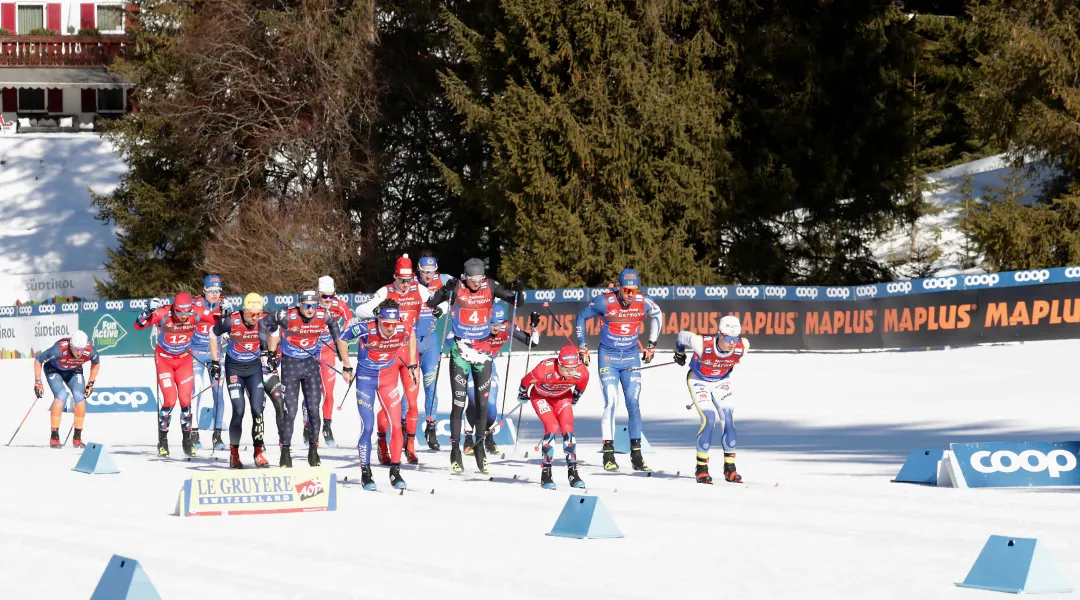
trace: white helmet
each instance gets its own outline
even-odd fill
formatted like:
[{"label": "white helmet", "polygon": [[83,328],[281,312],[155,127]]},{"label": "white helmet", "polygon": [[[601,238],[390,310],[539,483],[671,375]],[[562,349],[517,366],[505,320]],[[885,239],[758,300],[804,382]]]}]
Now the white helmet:
[{"label": "white helmet", "polygon": [[321,294],[333,294],[335,291],[335,284],[333,278],[329,276],[321,276],[318,281],[318,292]]},{"label": "white helmet", "polygon": [[721,318],[718,327],[718,333],[722,336],[737,337],[741,335],[741,325],[737,316],[729,315]]},{"label": "white helmet", "polygon": [[78,349],[87,349],[90,345],[90,343],[87,334],[81,330],[76,330],[70,337],[70,347]]}]

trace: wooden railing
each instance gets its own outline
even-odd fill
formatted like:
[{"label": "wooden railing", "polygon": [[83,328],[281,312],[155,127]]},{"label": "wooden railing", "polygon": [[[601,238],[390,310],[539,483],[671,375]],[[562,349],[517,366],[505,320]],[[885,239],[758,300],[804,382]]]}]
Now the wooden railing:
[{"label": "wooden railing", "polygon": [[55,67],[80,66],[105,66],[120,58],[124,58],[131,47],[130,36],[0,36],[0,66]]}]

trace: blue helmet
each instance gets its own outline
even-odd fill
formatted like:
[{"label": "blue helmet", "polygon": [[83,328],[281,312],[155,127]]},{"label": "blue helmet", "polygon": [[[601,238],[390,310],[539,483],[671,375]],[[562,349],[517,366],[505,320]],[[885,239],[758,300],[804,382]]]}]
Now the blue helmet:
[{"label": "blue helmet", "polygon": [[620,273],[618,279],[618,283],[620,287],[631,287],[636,288],[640,287],[640,282],[638,274],[633,268],[625,268]]},{"label": "blue helmet", "polygon": [[208,275],[204,277],[203,284],[204,290],[209,291],[221,291],[222,287],[221,278],[216,275]]},{"label": "blue helmet", "polygon": [[493,306],[490,322],[491,324],[498,324],[504,323],[509,319],[505,305],[501,303],[498,303]]}]

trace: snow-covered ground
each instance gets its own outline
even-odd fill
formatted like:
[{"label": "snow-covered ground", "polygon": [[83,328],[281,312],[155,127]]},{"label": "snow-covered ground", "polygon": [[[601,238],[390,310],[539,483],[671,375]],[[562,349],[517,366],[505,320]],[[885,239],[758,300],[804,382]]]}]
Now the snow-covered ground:
[{"label": "snow-covered ground", "polygon": [[[924,252],[934,249],[940,250],[940,255],[931,263],[931,272],[925,276],[947,276],[962,273],[984,273],[983,257],[971,250],[974,266],[965,268],[964,261],[966,236],[960,231],[965,209],[962,186],[966,176],[970,179],[972,197],[977,200],[986,197],[988,191],[1001,190],[1007,187],[1006,179],[1017,176],[1020,189],[1019,200],[1025,204],[1034,201],[1040,193],[1043,183],[1053,175],[1052,170],[1041,168],[1032,173],[1020,172],[1015,173],[1003,155],[999,154],[954,166],[928,175],[927,182],[931,187],[923,196],[925,202],[940,211],[920,218],[914,229],[914,246]],[[904,228],[884,237],[874,248],[874,256],[887,264],[897,257],[910,256],[912,252],[912,228]],[[900,267],[898,277],[913,276],[906,267]]]},{"label": "snow-covered ground", "polygon": [[[0,462],[6,473],[0,506],[0,598],[88,598],[112,553],[138,558],[163,597],[284,598],[674,598],[678,597],[900,599],[993,597],[993,593],[957,588],[990,534],[1038,538],[1071,584],[1080,586],[1080,524],[1077,489],[945,489],[891,483],[909,450],[963,441],[1014,440],[1077,440],[1080,418],[1073,376],[1080,340],[927,352],[847,354],[750,354],[734,375],[738,393],[739,469],[748,483],[701,486],[692,479],[697,418],[687,410],[683,370],[673,366],[642,371],[645,432],[657,452],[647,457],[652,467],[680,477],[604,473],[598,463],[600,393],[595,381],[577,407],[577,431],[588,494],[597,494],[627,537],[610,540],[574,540],[547,536],[569,494],[559,452],[555,492],[540,489],[536,445],[540,430],[534,413],[526,413],[521,446],[491,467],[510,482],[453,479],[447,471],[448,453],[421,453],[422,469],[403,473],[412,491],[401,496],[388,490],[386,468],[375,466],[378,494],[348,484],[340,487],[338,512],[192,519],[170,516],[181,482],[195,470],[225,468],[224,454],[203,450],[195,460],[154,461],[153,414],[88,416],[85,438],[110,445],[121,474],[91,476],[72,472],[79,451],[47,449],[47,403],[41,400],[11,448],[0,447]],[[5,442],[32,402],[30,361],[0,361],[0,376],[12,384],[0,408],[0,428]],[[150,359],[104,359],[98,386],[153,384]],[[321,453],[341,477],[360,478],[355,450],[347,445]],[[357,435],[358,415],[349,401],[333,422],[340,443]],[[524,359],[517,356],[510,381],[521,376]],[[445,374],[440,391],[444,410],[449,405]],[[179,434],[174,424],[171,443],[178,457]],[[717,439],[713,472],[722,470]]]},{"label": "snow-covered ground", "polygon": [[99,193],[108,193],[115,188],[126,167],[111,144],[97,134],[28,134],[0,137],[0,274],[47,273],[101,269],[106,259],[105,248],[115,247],[116,239],[112,226],[96,220],[97,210],[90,205],[90,188]]}]

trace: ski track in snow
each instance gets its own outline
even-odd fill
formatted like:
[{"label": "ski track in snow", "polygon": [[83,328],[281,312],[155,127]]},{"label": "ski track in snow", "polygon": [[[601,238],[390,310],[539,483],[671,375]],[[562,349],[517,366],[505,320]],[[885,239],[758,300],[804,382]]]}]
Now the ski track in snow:
[{"label": "ski track in snow", "polygon": [[[1079,489],[943,489],[891,483],[909,450],[963,441],[1077,440],[1080,412],[1071,375],[1080,341],[1057,341],[930,352],[821,354],[752,354],[735,371],[739,449],[737,463],[747,485],[722,482],[719,435],[712,450],[713,487],[692,480],[697,416],[687,410],[683,368],[671,367],[642,371],[644,430],[656,453],[645,455],[651,467],[679,477],[630,475],[629,456],[618,455],[623,474],[603,473],[599,452],[600,389],[593,384],[576,408],[581,473],[589,489],[570,491],[560,448],[556,450],[555,491],[541,490],[536,445],[542,431],[534,414],[526,412],[518,453],[490,460],[493,475],[526,479],[489,482],[480,476],[451,479],[448,452],[421,452],[422,468],[402,467],[410,492],[391,490],[386,467],[373,466],[379,494],[359,487],[360,469],[350,439],[359,428],[356,409],[334,412],[339,447],[321,449],[322,460],[350,483],[340,486],[338,512],[185,519],[171,516],[181,484],[194,470],[227,467],[227,452],[200,451],[196,460],[155,460],[153,413],[88,415],[84,440],[107,443],[121,474],[91,476],[71,471],[80,451],[47,449],[48,398],[39,402],[11,447],[0,447],[6,485],[0,497],[0,598],[89,597],[112,553],[138,559],[163,598],[206,596],[240,599],[417,598],[669,598],[691,593],[726,598],[977,598],[991,594],[958,587],[990,534],[1038,538],[1072,584],[1080,584],[1080,522],[1076,507]],[[570,494],[597,494],[626,537],[612,540],[575,540],[546,536]],[[0,360],[0,374],[13,383],[0,406],[0,426],[6,442],[32,401],[30,360]],[[97,387],[153,383],[150,358],[105,358]],[[241,458],[251,464],[248,415]],[[276,432],[268,432],[269,459],[277,464]],[[524,360],[514,357],[510,378],[523,376]],[[180,457],[176,416],[169,446]],[[441,404],[447,409],[449,392],[445,376],[440,383]],[[296,433],[297,461],[305,455]]]}]

